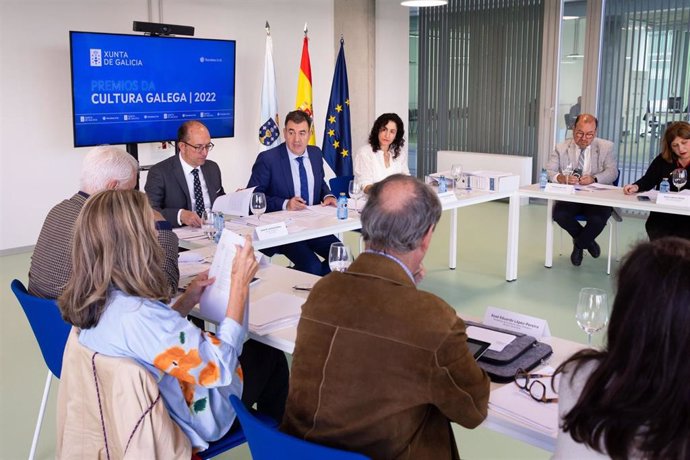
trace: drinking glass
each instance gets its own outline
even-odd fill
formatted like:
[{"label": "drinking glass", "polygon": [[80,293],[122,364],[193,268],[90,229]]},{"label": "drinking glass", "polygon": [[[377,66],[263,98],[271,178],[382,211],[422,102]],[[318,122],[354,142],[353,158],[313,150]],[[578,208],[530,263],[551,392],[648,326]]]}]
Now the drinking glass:
[{"label": "drinking glass", "polygon": [[331,244],[329,252],[329,266],[332,271],[344,272],[349,266],[351,262],[351,252],[348,246],[341,242],[336,242]]},{"label": "drinking glass", "polygon": [[568,184],[569,182],[569,176],[572,175],[573,171],[573,167],[571,163],[568,163],[566,167],[564,169],[563,167],[562,173],[565,177],[565,183]]},{"label": "drinking glass", "polygon": [[256,192],[252,194],[251,203],[251,208],[254,215],[256,215],[259,221],[262,214],[265,213],[267,207],[265,194],[262,192]]},{"label": "drinking glass", "polygon": [[677,168],[672,173],[672,181],[677,190],[680,191],[682,187],[684,187],[687,182],[688,178],[687,169]]},{"label": "drinking glass", "polygon": [[597,288],[584,288],[580,291],[576,314],[576,319],[578,324],[588,335],[588,345],[591,345],[591,338],[593,333],[597,332],[606,326],[608,322],[609,311],[608,310],[607,295],[605,291]]},{"label": "drinking glass", "polygon": [[206,209],[202,214],[201,218],[202,220],[202,230],[208,239],[213,239],[216,232],[214,215],[211,209]]},{"label": "drinking glass", "polygon": [[453,164],[451,168],[451,176],[453,177],[456,191],[458,189],[460,184],[460,180],[462,179],[463,169],[461,164]]},{"label": "drinking glass", "polygon": [[361,196],[363,192],[362,184],[352,179],[349,183],[349,194],[355,201],[355,211],[359,212],[358,205],[358,200]]}]

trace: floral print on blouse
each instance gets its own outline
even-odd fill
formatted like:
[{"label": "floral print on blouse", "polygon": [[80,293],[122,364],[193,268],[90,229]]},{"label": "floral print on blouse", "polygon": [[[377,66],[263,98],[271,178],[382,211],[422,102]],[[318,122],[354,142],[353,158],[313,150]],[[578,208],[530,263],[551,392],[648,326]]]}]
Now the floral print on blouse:
[{"label": "floral print on blouse", "polygon": [[246,334],[246,327],[226,318],[218,326],[216,335],[199,329],[166,304],[126,294],[118,290],[110,290],[106,309],[95,328],[80,330],[79,342],[94,351],[110,356],[132,358],[151,372],[158,382],[163,400],[171,416],[187,435],[194,447],[205,449],[209,442],[221,438],[230,428],[236,416],[228,399],[231,394],[241,397],[243,381],[242,371],[238,360]]}]

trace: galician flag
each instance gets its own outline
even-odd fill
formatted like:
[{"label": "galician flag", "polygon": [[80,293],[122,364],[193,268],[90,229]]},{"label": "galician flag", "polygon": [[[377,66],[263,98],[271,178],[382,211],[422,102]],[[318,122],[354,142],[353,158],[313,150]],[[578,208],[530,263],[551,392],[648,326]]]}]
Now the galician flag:
[{"label": "galician flag", "polygon": [[266,34],[265,59],[264,74],[261,98],[261,103],[259,136],[260,150],[266,150],[272,148],[280,143],[280,130],[276,83],[274,66],[272,54],[273,47],[269,24],[266,21]]},{"label": "galician flag", "polygon": [[312,82],[310,61],[308,47],[307,25],[305,24],[303,44],[298,81],[296,101],[296,108],[305,112],[312,118],[312,127],[309,141],[309,145],[316,145],[314,130],[312,96]]},{"label": "galician flag", "polygon": [[349,176],[353,174],[349,93],[347,72],[344,51],[344,40],[340,39],[340,49],[337,59],[334,73],[325,125],[322,150],[325,159],[337,176]]}]

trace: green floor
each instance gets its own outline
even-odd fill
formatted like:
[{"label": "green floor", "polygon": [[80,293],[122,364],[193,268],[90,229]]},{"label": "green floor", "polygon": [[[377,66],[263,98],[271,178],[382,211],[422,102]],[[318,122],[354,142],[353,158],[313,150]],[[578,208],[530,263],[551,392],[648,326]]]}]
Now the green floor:
[{"label": "green floor", "polygon": [[[602,250],[601,258],[593,259],[587,255],[581,267],[573,267],[569,261],[570,245],[564,237],[564,255],[558,257],[559,229],[555,233],[556,244],[553,268],[544,269],[545,205],[533,204],[521,207],[519,268],[518,280],[508,283],[505,278],[507,203],[489,203],[459,210],[458,269],[448,270],[448,213],[444,213],[425,263],[428,274],[420,288],[436,293],[455,307],[460,314],[481,317],[488,305],[510,309],[548,320],[553,335],[585,343],[586,337],[575,322],[574,313],[579,289],[586,286],[606,289],[612,295],[612,279],[605,274],[608,234],[606,229],[599,239]],[[0,323],[0,412],[4,414],[0,423],[0,459],[22,459],[27,458],[45,378],[46,370],[29,326],[9,288],[12,279],[17,278],[26,283],[30,253],[0,257],[0,299],[2,303]],[[549,453],[485,429],[465,430],[455,425],[461,456],[466,459],[536,459],[549,458]],[[55,433],[55,399],[58,382],[54,380],[36,458],[45,459],[54,457]],[[643,219],[626,217],[620,228],[620,252],[624,253],[634,242],[645,237]],[[244,445],[219,459],[250,459],[248,449]],[[357,234],[348,234],[345,239],[353,248],[357,247]],[[594,336],[594,343],[599,343],[601,334]]]}]

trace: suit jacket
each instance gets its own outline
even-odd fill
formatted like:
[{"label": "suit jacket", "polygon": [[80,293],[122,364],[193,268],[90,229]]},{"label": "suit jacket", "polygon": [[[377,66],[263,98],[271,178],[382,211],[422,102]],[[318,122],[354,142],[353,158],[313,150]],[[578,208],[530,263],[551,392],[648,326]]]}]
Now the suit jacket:
[{"label": "suit jacket", "polygon": [[[271,212],[281,210],[285,200],[293,198],[297,195],[294,189],[289,155],[285,142],[259,154],[252,168],[252,172],[247,187],[256,187],[255,192],[262,192],[266,195],[267,203],[267,212]],[[331,192],[324,179],[323,156],[319,148],[312,146],[308,146],[309,157],[314,177],[314,187],[312,200],[314,204],[321,202]]]},{"label": "suit jacket", "polygon": [[[43,224],[32,255],[29,275],[28,292],[37,297],[56,299],[61,295],[72,273],[72,248],[74,228],[78,216],[89,196],[83,192],[78,192],[69,199],[63,201],[54,206],[48,214]],[[157,221],[158,241],[164,252],[163,269],[166,275],[171,295],[177,295],[179,279],[178,254],[178,238],[167,221]]]},{"label": "suit jacket", "polygon": [[478,367],[466,344],[465,326],[452,307],[435,295],[419,290],[397,262],[379,254],[365,253],[359,256],[346,272],[329,274],[316,283],[303,307],[296,338],[286,410],[281,429],[290,434],[311,441],[347,450],[360,452],[374,459],[442,459],[459,458],[450,423],[454,421],[469,429],[478,426],[487,415],[490,382],[486,373]]},{"label": "suit jacket", "polygon": [[[595,177],[599,183],[608,184],[612,184],[618,176],[618,167],[613,143],[605,139],[595,138],[592,142],[590,148],[590,174]],[[562,143],[558,144],[549,156],[546,167],[549,179],[549,181],[554,182],[557,175],[570,163],[574,168],[577,167],[580,152],[580,148],[575,143],[573,139],[568,139]]]},{"label": "suit jacket", "polygon": [[[159,212],[175,227],[179,227],[177,217],[180,209],[192,210],[193,197],[190,197],[189,191],[180,160],[179,153],[154,165],[149,171],[146,182],[145,189],[152,207]],[[207,159],[201,168],[208,190],[211,206],[217,197],[225,194],[222,184],[220,170],[217,163]]]}]

